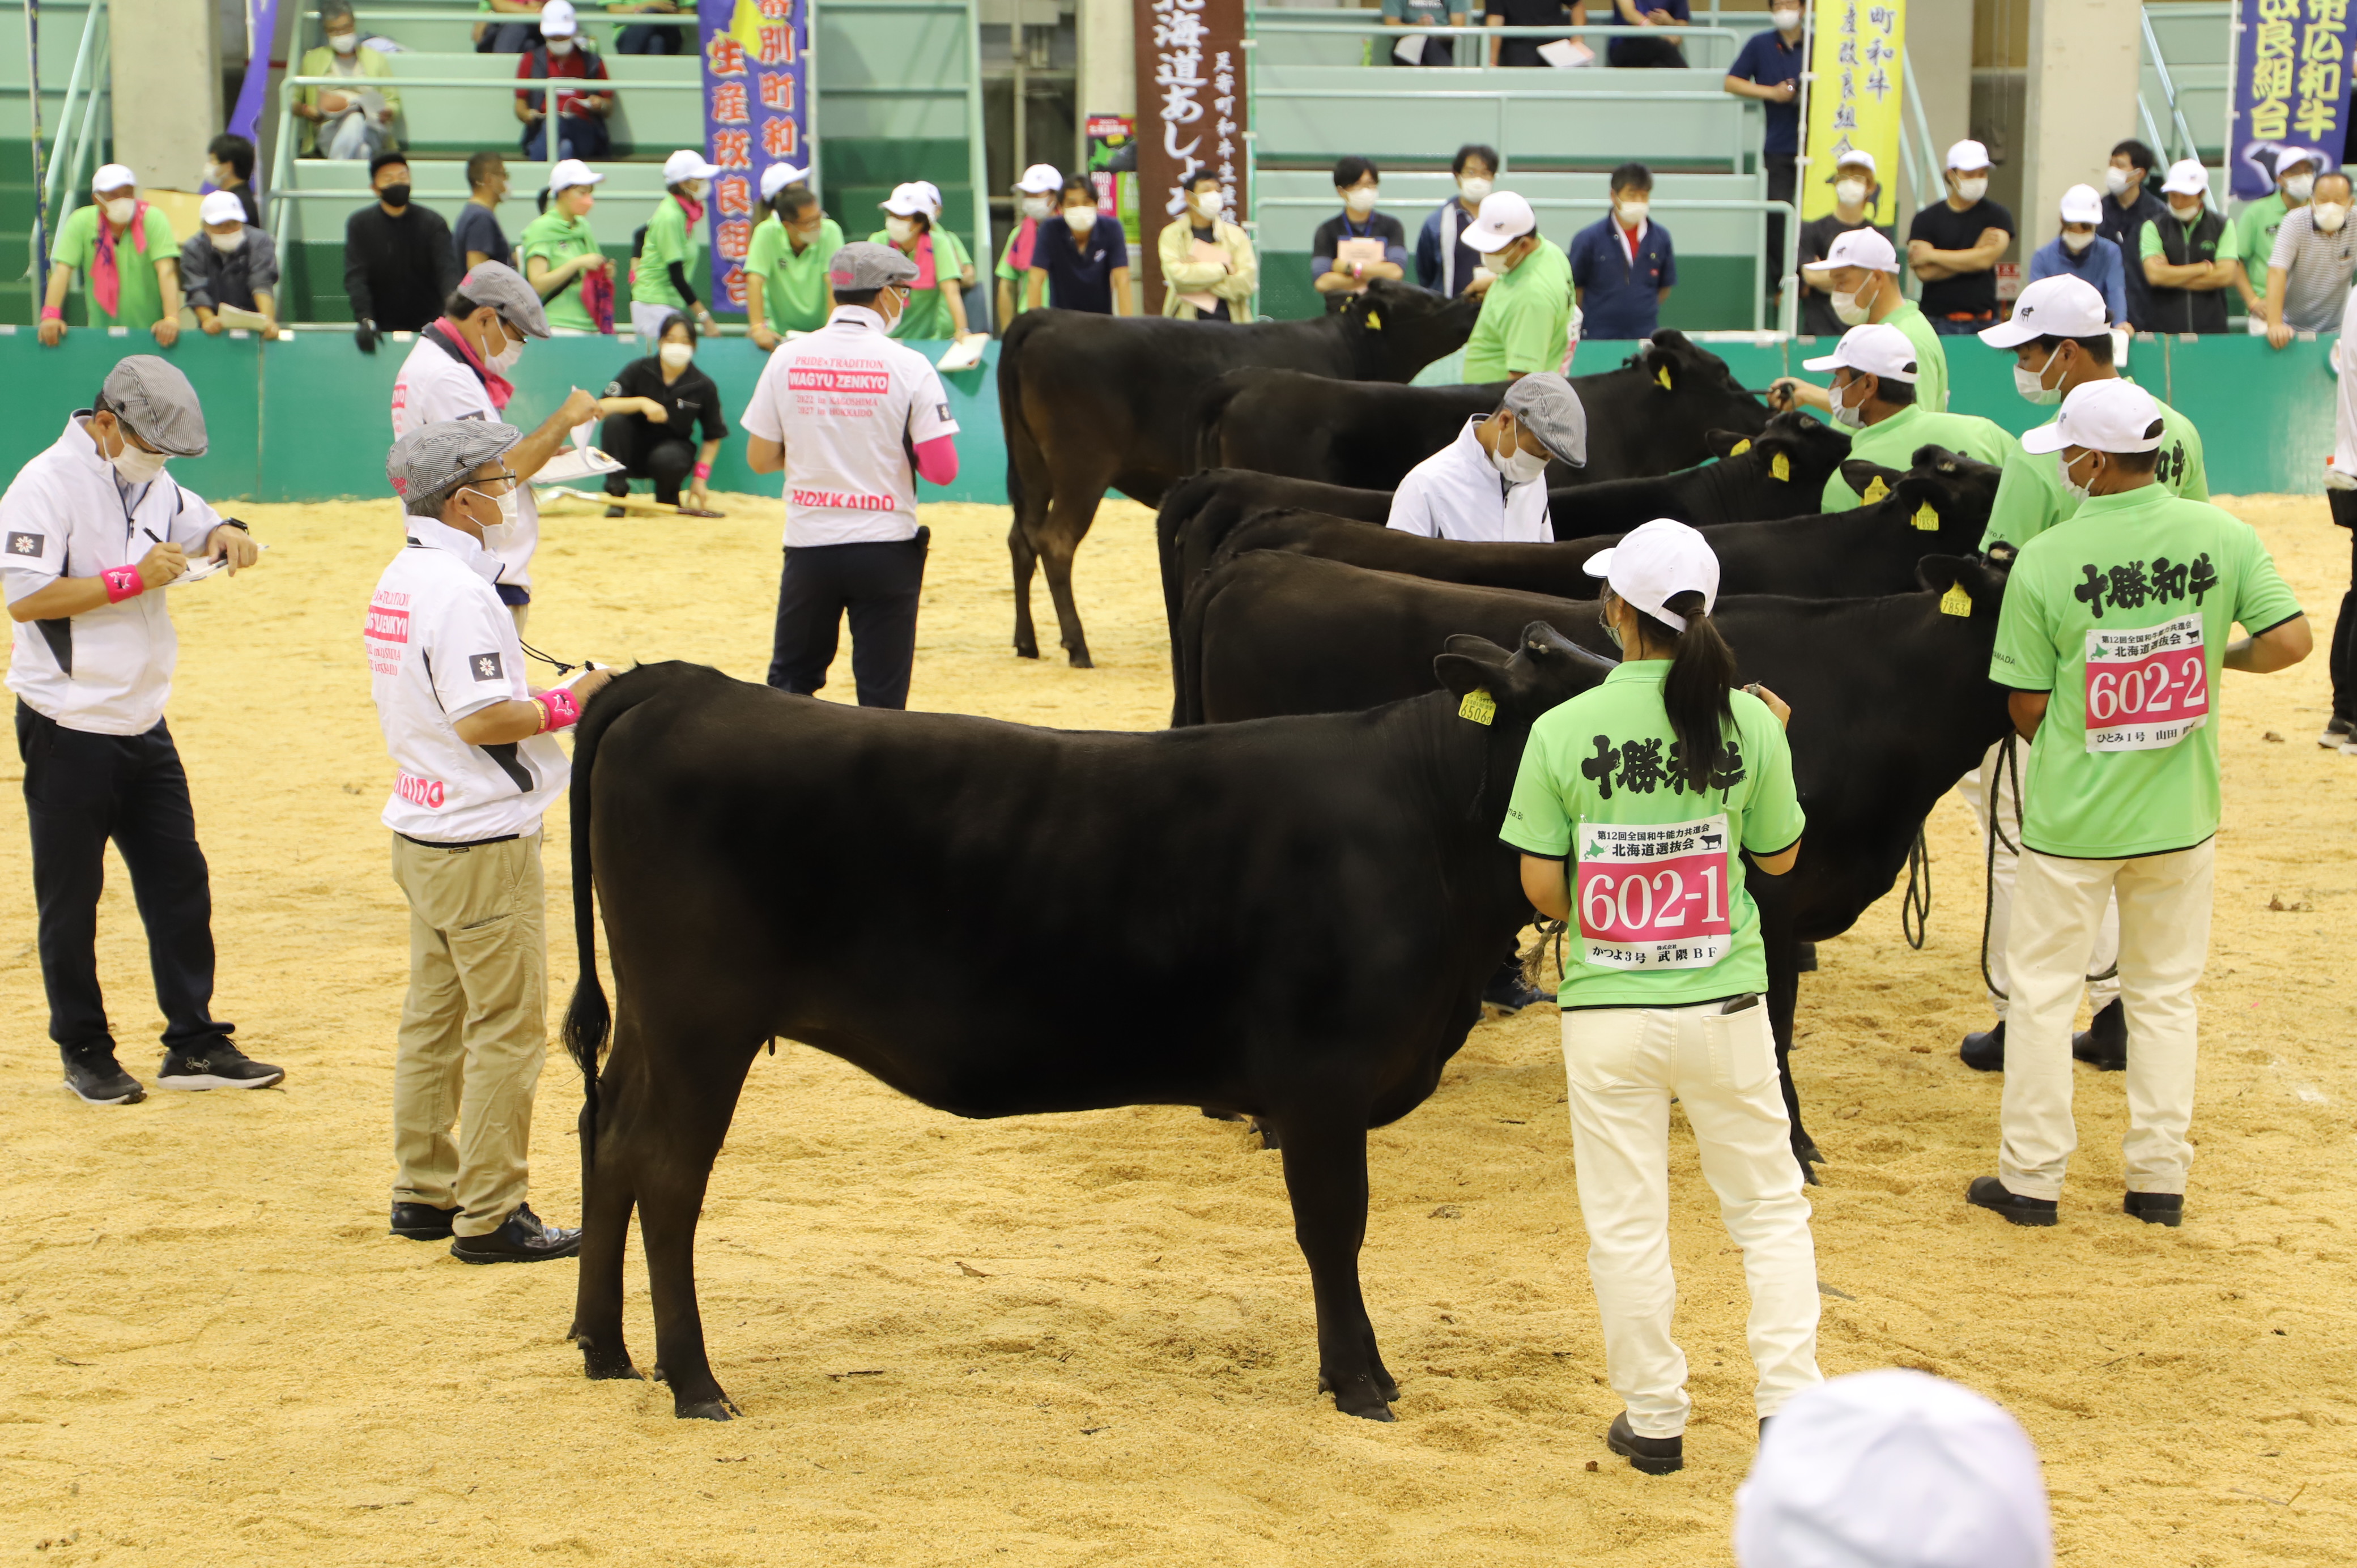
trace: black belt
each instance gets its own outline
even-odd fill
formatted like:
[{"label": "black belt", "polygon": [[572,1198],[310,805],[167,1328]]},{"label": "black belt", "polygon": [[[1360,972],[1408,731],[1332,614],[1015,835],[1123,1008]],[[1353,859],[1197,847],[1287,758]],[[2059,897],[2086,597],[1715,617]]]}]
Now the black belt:
[{"label": "black belt", "polygon": [[440,850],[461,851],[514,841],[525,835],[513,833],[479,840],[451,843],[423,840],[396,831],[396,836],[417,845]]}]

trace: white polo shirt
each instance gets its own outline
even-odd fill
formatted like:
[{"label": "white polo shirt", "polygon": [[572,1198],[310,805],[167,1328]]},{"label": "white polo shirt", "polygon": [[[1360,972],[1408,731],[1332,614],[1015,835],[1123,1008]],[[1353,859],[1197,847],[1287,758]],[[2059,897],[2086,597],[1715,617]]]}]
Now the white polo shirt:
[{"label": "white polo shirt", "polygon": [[917,529],[915,482],[908,448],[958,432],[935,368],[921,354],[890,339],[879,315],[861,306],[836,306],[825,327],[773,350],[742,417],[746,431],[785,446],[786,547],[909,540]]},{"label": "white polo shirt", "polygon": [[362,632],[381,725],[398,774],[381,820],[396,832],[430,843],[474,843],[533,832],[569,779],[570,759],[552,735],[491,746],[470,746],[457,735],[456,722],[495,702],[528,698],[523,655],[512,618],[492,585],[500,560],[470,537],[433,519],[408,516],[408,543],[384,571],[369,607]]},{"label": "white polo shirt", "polygon": [[[421,331],[398,373],[392,398],[391,413],[394,440],[426,424],[471,418],[503,423],[503,413],[494,406],[481,380],[468,363]],[[536,548],[538,530],[537,502],[529,483],[518,484],[518,520],[506,544],[496,553],[501,565],[500,582],[530,592],[530,564]]]},{"label": "white polo shirt", "polygon": [[[87,410],[73,413],[57,442],[26,464],[0,498],[0,585],[11,605],[64,577],[89,578],[114,566],[135,565],[157,542],[176,542],[194,560],[221,519],[201,498],[166,475],[127,490],[86,429]],[[36,711],[70,729],[121,736],[145,733],[163,719],[177,660],[177,639],[162,588],[151,588],[137,596],[69,618],[16,624],[6,685]]]},{"label": "white polo shirt", "polygon": [[1469,421],[1457,440],[1413,468],[1398,486],[1387,521],[1389,528],[1428,537],[1482,542],[1554,542],[1544,477],[1519,486],[1508,486],[1474,432],[1485,415]]}]

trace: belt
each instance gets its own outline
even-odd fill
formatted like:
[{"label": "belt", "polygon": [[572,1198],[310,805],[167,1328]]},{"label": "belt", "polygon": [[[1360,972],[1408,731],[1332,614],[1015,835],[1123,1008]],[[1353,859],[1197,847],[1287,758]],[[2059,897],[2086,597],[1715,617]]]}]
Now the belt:
[{"label": "belt", "polygon": [[475,841],[455,842],[441,842],[423,840],[395,830],[396,836],[422,847],[449,851],[463,851],[517,840],[524,835],[512,833]]},{"label": "belt", "polygon": [[1995,320],[1996,313],[1993,310],[1987,311],[1959,311],[1944,313],[1939,319],[1956,321]]}]

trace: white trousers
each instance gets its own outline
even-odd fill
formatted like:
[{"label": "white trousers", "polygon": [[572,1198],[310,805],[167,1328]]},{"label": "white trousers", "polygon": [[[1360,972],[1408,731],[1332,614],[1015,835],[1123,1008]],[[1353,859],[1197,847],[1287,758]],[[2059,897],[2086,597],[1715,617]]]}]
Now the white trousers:
[{"label": "white trousers", "polygon": [[[2019,843],[2019,822],[2010,772],[2001,765],[2001,744],[1990,746],[1979,768],[1963,777],[1957,787],[1974,810],[1985,844],[1987,841],[1992,798],[2000,815],[1998,824],[2004,836],[1996,842],[1988,893],[1989,910],[1986,954],[1992,1006],[2000,1021],[2008,1017],[2008,997],[2014,990],[2006,956],[2017,877],[2018,852],[2007,844]],[[2119,918],[2115,901],[2105,906],[2087,970],[2085,985],[2091,1009],[2099,1010],[2119,997],[2120,986],[2115,972],[2119,950]],[[2028,743],[2018,741],[2016,771],[2026,773]]]},{"label": "white trousers", "polygon": [[2007,950],[2015,996],[2007,1037],[1999,1173],[2005,1187],[2021,1197],[2058,1200],[2075,1145],[2070,1031],[2080,983],[2108,899],[2116,898],[2120,927],[2119,972],[2125,1016],[2134,1042],[2125,1076],[2130,1123],[2123,1144],[2127,1190],[2182,1195],[2192,1154],[2188,1138],[2195,1085],[2197,1016],[2192,992],[2203,971],[2211,923],[2215,841],[2177,853],[2117,860],[2076,860],[2026,852]]},{"label": "white trousers", "polygon": [[693,325],[694,318],[692,312],[683,307],[665,304],[632,301],[630,307],[632,328],[644,353],[654,354],[659,347],[659,335],[666,320],[673,313],[687,317]]},{"label": "white trousers", "polygon": [[1588,1262],[1603,1329],[1609,1380],[1626,1406],[1631,1430],[1649,1438],[1682,1435],[1689,1409],[1684,1356],[1671,1337],[1676,1294],[1668,1245],[1668,1122],[1673,1095],[1683,1104],[1696,1138],[1703,1173],[1718,1197],[1726,1230],[1743,1251],[1751,1305],[1747,1340],[1757,1371],[1756,1412],[1769,1417],[1794,1394],[1824,1380],[1815,1360],[1819,1306],[1810,1218],[1776,1070],[1772,1036],[1764,998],[1741,1013],[1724,1015],[1718,1004],[1667,1009],[1613,1008],[1565,1011],[1564,1045],[1579,1202],[1590,1241]]}]

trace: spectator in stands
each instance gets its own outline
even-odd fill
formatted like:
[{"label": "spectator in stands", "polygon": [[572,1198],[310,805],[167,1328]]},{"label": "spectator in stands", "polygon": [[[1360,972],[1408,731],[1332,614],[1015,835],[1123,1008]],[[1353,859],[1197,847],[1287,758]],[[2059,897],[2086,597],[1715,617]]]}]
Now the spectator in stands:
[{"label": "spectator in stands", "polygon": [[379,49],[362,48],[350,0],[320,0],[319,12],[324,44],[308,50],[301,59],[298,75],[352,77],[357,84],[350,90],[309,85],[299,89],[292,113],[307,122],[301,135],[301,155],[342,160],[368,159],[395,145],[390,128],[400,105],[399,94],[391,88],[359,83],[384,81],[393,76],[388,57]]},{"label": "spectator in stands", "polygon": [[[576,13],[569,0],[545,0],[538,25],[541,41],[524,52],[516,73],[518,80],[609,80],[607,69],[593,47],[580,37]],[[554,94],[559,151],[561,158],[597,159],[606,156],[610,147],[607,120],[616,102],[613,92],[559,90]],[[522,145],[525,158],[543,161],[551,107],[544,105],[542,93],[520,91],[514,94],[514,113],[525,127]]]},{"label": "spectator in stands", "polygon": [[[657,502],[680,507],[682,483],[689,484],[689,498],[682,510],[710,517],[706,489],[714,461],[729,433],[717,388],[708,376],[693,365],[696,333],[688,317],[674,312],[660,328],[655,353],[627,364],[607,389],[597,406],[605,419],[599,444],[608,456],[626,465],[623,472],[607,475],[604,489],[610,497],[628,497],[630,478],[651,479]],[[701,449],[693,444],[692,430],[701,426]],[[609,507],[608,517],[624,516],[622,507]]]},{"label": "spectator in stands", "polygon": [[[672,56],[683,52],[685,36],[693,29],[662,24],[634,24],[620,28],[616,38],[617,52],[626,55],[651,55]],[[673,0],[640,0],[634,4],[608,4],[605,8],[607,15],[640,14],[676,15],[681,7]]]},{"label": "spectator in stands", "polygon": [[2264,305],[2268,266],[2283,219],[2309,201],[2316,175],[2324,167],[2322,155],[2304,147],[2279,148],[2275,161],[2276,190],[2250,204],[2232,220],[2242,275],[2234,284],[2246,309],[2246,329],[2253,336],[2264,336],[2266,325]]},{"label": "spectator in stands", "polygon": [[371,183],[379,199],[348,218],[345,244],[345,291],[357,325],[356,341],[363,352],[372,353],[380,332],[418,330],[442,316],[444,304],[461,278],[448,227],[437,212],[412,202],[409,167],[402,154],[385,152],[371,161]]},{"label": "spectator in stands", "polygon": [[669,156],[662,167],[666,191],[643,231],[643,239],[631,273],[631,322],[641,345],[651,352],[656,334],[671,312],[689,312],[700,322],[705,337],[717,335],[717,324],[698,296],[692,279],[702,264],[703,248],[697,238],[712,178],[721,171],[693,149],[680,149]]},{"label": "spectator in stands", "polygon": [[[1607,64],[1621,68],[1683,68],[1686,63],[1680,40],[1665,31],[1662,36],[1651,38],[1621,36],[1611,38],[1607,50]],[[1670,29],[1691,26],[1689,0],[1617,0],[1617,23],[1628,27]]]},{"label": "spectator in stands", "polygon": [[204,197],[199,211],[203,231],[182,244],[178,272],[188,302],[205,334],[217,336],[225,328],[217,313],[225,306],[263,315],[274,330],[276,316],[274,294],[280,276],[273,239],[262,227],[248,222],[235,191],[216,190]]},{"label": "spectator in stands", "polygon": [[552,172],[547,207],[522,232],[517,244],[524,276],[541,300],[550,328],[611,335],[616,329],[614,268],[593,234],[587,217],[595,204],[595,186],[605,178],[578,159],[562,160]]},{"label": "spectator in stands", "polygon": [[[1762,153],[1769,200],[1794,201],[1797,190],[1796,165],[1799,149],[1798,81],[1802,67],[1803,11],[1797,0],[1778,0],[1770,15],[1775,27],[1748,38],[1723,81],[1726,92],[1758,101],[1766,105]],[[1764,273],[1770,299],[1780,295],[1785,274],[1785,217],[1771,213],[1767,220],[1767,263]]]},{"label": "spectator in stands", "polygon": [[1615,169],[1610,177],[1611,213],[1576,234],[1568,253],[1577,303],[1586,315],[1582,337],[1598,339],[1642,338],[1651,337],[1659,326],[1659,311],[1677,279],[1670,231],[1648,219],[1653,178],[1645,165],[1629,162]]},{"label": "spectator in stands", "polygon": [[1572,274],[1564,252],[1538,233],[1535,217],[1526,199],[1512,191],[1495,191],[1484,199],[1480,215],[1465,237],[1495,276],[1483,294],[1481,307],[1465,349],[1464,379],[1469,384],[1520,380],[1527,374],[1561,371],[1570,350]]},{"label": "spectator in stands", "polygon": [[1375,211],[1380,193],[1380,172],[1369,159],[1353,155],[1339,158],[1333,172],[1333,183],[1345,209],[1318,226],[1312,239],[1314,288],[1325,297],[1329,314],[1340,310],[1346,296],[1363,293],[1368,284],[1378,279],[1404,279],[1409,261],[1404,227],[1396,218]]},{"label": "spectator in stands", "polygon": [[544,0],[481,0],[481,8],[488,13],[527,18],[510,22],[484,21],[477,24],[473,35],[477,51],[490,53],[522,53],[533,47],[539,36],[536,22]]},{"label": "spectator in stands", "polygon": [[[1120,316],[1134,314],[1125,235],[1119,220],[1099,211],[1094,186],[1088,175],[1066,175],[1060,193],[1061,222],[1043,225],[1028,275],[1027,293],[1032,309],[1045,303],[1052,307]],[[905,324],[929,296],[918,291],[892,329],[893,337],[938,336],[908,330]],[[922,272],[912,286],[922,290]]]},{"label": "spectator in stands", "polygon": [[99,167],[92,178],[93,204],[75,209],[58,229],[38,335],[43,345],[55,346],[65,333],[64,304],[76,270],[85,271],[85,326],[150,330],[158,347],[169,347],[178,339],[180,302],[178,244],[167,216],[137,198],[135,176],[124,165],[110,164]]},{"label": "spectator in stands", "polygon": [[1045,223],[1056,216],[1063,177],[1052,166],[1039,164],[1029,166],[1013,187],[1017,210],[1017,220],[996,263],[996,319],[1002,335],[1027,306],[1025,281]]},{"label": "spectator in stands", "polygon": [[[2223,333],[2228,329],[2227,292],[2242,280],[2237,231],[2222,215],[2208,209],[2208,171],[2198,160],[2187,159],[2172,165],[2161,189],[2171,217],[2145,224],[2140,234],[2140,266],[2148,283],[2155,330],[2176,333]],[[2337,299],[2330,319],[2336,327],[2339,318]]]},{"label": "spectator in stands", "polygon": [[1415,253],[1417,283],[1448,297],[1486,290],[1495,273],[1484,264],[1481,253],[1466,244],[1463,234],[1478,217],[1481,202],[1491,192],[1501,162],[1496,150],[1485,145],[1469,144],[1458,147],[1450,165],[1458,192],[1430,214],[1420,230]]},{"label": "spectator in stands", "polygon": [[218,189],[230,191],[238,198],[248,223],[258,225],[263,222],[260,205],[250,181],[256,156],[253,144],[244,136],[225,133],[215,137],[208,148],[207,182]]},{"label": "spectator in stands", "polygon": [[2265,301],[2267,340],[2277,350],[2288,345],[2295,331],[2329,332],[2338,329],[2357,263],[2357,233],[2346,226],[2352,205],[2352,184],[2348,175],[2334,169],[2315,179],[2310,204],[2285,216],[2269,263]]},{"label": "spectator in stands", "polygon": [[1996,321],[1996,267],[2017,231],[2009,211],[1986,197],[1991,161],[1985,145],[1968,138],[1952,145],[1946,158],[1947,199],[1919,210],[1910,227],[1908,263],[1922,284],[1921,308],[1937,332],[1949,335],[1973,334]]},{"label": "spectator in stands", "polygon": [[1871,214],[1879,194],[1878,168],[1872,153],[1854,148],[1841,154],[1830,179],[1834,186],[1836,204],[1835,210],[1802,225],[1796,259],[1801,269],[1801,334],[1840,337],[1847,328],[1835,311],[1828,289],[1812,275],[1812,269],[1824,262],[1838,236],[1853,230],[1873,227],[1888,241],[1896,238],[1891,230],[1871,224]]},{"label": "spectator in stands", "polygon": [[[952,231],[936,224],[940,200],[926,182],[908,182],[898,186],[879,206],[885,214],[884,228],[870,234],[869,242],[889,245],[917,264],[918,272],[907,306],[889,331],[892,338],[925,340],[962,338],[970,330],[963,304],[964,273],[970,258]],[[1092,204],[1087,209],[1090,225],[1095,224],[1094,194],[1082,184]],[[1088,244],[1090,226],[1084,226],[1075,242]],[[1060,297],[1056,302],[1060,308],[1090,308],[1084,305],[1068,305]],[[1125,239],[1120,254],[1125,265]]]},{"label": "spectator in stands", "polygon": [[1257,260],[1246,231],[1223,216],[1224,188],[1220,176],[1211,168],[1197,167],[1184,182],[1188,208],[1182,220],[1167,223],[1158,236],[1158,257],[1167,289],[1162,315],[1181,319],[1250,320],[1249,302],[1257,286]]},{"label": "spectator in stands", "polygon": [[461,273],[487,260],[512,266],[511,250],[494,210],[508,191],[509,180],[502,156],[485,149],[471,155],[465,168],[470,193],[454,230],[454,242]]},{"label": "spectator in stands", "polygon": [[[1564,23],[1583,27],[1588,20],[1583,0],[1486,0],[1483,20],[1487,27],[1551,27]],[[1558,52],[1581,64],[1593,63],[1594,52],[1572,37],[1554,39],[1526,37],[1490,39],[1490,65],[1544,69],[1554,63],[1540,51],[1564,46]]]},{"label": "spectator in stands", "polygon": [[813,332],[824,327],[834,305],[826,275],[831,258],[845,242],[839,225],[825,214],[818,199],[801,177],[772,181],[772,175],[800,176],[802,172],[774,164],[761,177],[771,213],[754,230],[746,263],[747,310],[751,338],[765,353],[775,348],[787,332]]},{"label": "spectator in stands", "polygon": [[1453,5],[1449,0],[1382,0],[1382,26],[1403,34],[1383,45],[1388,64],[1410,67],[1448,67],[1456,64],[1455,38],[1428,37],[1422,29],[1451,26],[1466,27],[1468,18],[1460,0]]},{"label": "spectator in stands", "polygon": [[2131,139],[2119,142],[2112,151],[2105,175],[2108,194],[2098,232],[2116,244],[2127,264],[2125,275],[2129,325],[2138,330],[2153,330],[2149,285],[2140,264],[2144,225],[2167,215],[2167,204],[2147,187],[2148,176],[2158,165],[2156,154],[2141,141]]},{"label": "spectator in stands", "polygon": [[2116,326],[2126,321],[2125,285],[2126,264],[2116,244],[2096,232],[2102,218],[2102,200],[2092,186],[2075,185],[2064,192],[2060,202],[2061,231],[2057,238],[2034,252],[2024,285],[2034,283],[2044,277],[2066,274],[2081,277],[2104,297],[2109,320]]}]

